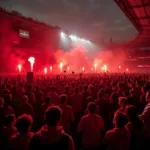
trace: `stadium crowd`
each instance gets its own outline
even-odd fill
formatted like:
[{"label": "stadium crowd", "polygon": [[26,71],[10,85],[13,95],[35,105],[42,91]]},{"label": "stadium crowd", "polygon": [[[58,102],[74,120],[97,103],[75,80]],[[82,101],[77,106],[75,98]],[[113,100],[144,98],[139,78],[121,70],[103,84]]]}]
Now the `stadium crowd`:
[{"label": "stadium crowd", "polygon": [[150,89],[148,75],[140,74],[123,74],[119,73],[117,74],[110,73],[104,74],[86,75],[70,77],[69,76],[52,78],[48,77],[36,77],[33,83],[28,83],[24,77],[1,77],[0,80],[0,149],[9,150],[76,150],[138,150],[146,150],[150,149]]}]

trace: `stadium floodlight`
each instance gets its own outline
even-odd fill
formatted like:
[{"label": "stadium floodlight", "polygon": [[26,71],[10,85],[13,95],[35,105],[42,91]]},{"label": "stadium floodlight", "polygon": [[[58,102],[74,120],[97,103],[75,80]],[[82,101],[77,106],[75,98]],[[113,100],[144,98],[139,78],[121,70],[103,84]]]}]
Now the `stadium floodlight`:
[{"label": "stadium floodlight", "polygon": [[72,35],[69,36],[72,40],[73,36]]},{"label": "stadium floodlight", "polygon": [[72,35],[68,36],[73,40],[78,40],[80,38],[78,38],[74,35]]},{"label": "stadium floodlight", "polygon": [[88,40],[87,42],[90,44],[91,44],[91,41]]},{"label": "stadium floodlight", "polygon": [[61,36],[66,36],[65,33],[61,32]]},{"label": "stadium floodlight", "polygon": [[84,42],[86,42],[86,40],[84,39],[80,39]]}]

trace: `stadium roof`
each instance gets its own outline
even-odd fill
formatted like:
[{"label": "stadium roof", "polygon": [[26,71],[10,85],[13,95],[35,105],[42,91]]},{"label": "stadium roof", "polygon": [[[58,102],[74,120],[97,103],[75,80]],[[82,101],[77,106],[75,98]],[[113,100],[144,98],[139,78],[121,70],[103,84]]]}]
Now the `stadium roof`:
[{"label": "stadium roof", "polygon": [[139,32],[142,32],[142,30],[150,30],[150,0],[114,0],[120,8],[125,14],[133,24]]},{"label": "stadium roof", "polygon": [[124,47],[132,48],[149,47],[150,47],[150,0],[114,0],[120,8],[128,18],[133,24],[137,30],[138,30],[139,34],[136,38],[132,40],[127,42],[126,45],[124,42]]}]

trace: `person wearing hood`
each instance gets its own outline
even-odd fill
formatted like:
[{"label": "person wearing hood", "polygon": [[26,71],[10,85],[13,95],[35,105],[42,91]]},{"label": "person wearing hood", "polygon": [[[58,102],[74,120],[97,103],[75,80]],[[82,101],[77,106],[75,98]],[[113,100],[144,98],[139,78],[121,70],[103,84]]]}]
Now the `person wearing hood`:
[{"label": "person wearing hood", "polygon": [[125,115],[121,112],[116,112],[114,116],[113,122],[115,127],[114,129],[108,131],[105,136],[103,140],[103,144],[106,149],[109,150],[129,150],[130,148],[131,137],[130,133],[126,127],[125,129],[125,126],[128,122],[127,116]]},{"label": "person wearing hood", "polygon": [[74,150],[74,143],[72,139],[72,137],[65,133],[63,129],[59,125],[61,119],[62,109],[56,106],[50,106],[46,111],[45,113],[46,125],[45,125],[31,138],[28,150],[37,150],[35,149],[42,150],[48,150],[46,149],[55,150]]}]

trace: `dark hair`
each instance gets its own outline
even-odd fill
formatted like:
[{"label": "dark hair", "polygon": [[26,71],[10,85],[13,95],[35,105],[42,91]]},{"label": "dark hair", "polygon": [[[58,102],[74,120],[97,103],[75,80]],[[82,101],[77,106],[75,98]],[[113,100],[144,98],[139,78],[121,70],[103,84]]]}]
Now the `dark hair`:
[{"label": "dark hair", "polygon": [[127,89],[125,92],[124,90],[124,94],[127,98],[129,95],[129,91]]},{"label": "dark hair", "polygon": [[4,123],[6,127],[7,126],[11,125],[11,123],[15,121],[15,115],[13,114],[9,114],[11,115],[7,115],[4,119]]},{"label": "dark hair", "polygon": [[115,113],[115,117],[116,123],[119,129],[120,128],[125,128],[123,127],[127,124],[128,120],[126,115],[120,112],[116,112],[118,113]]},{"label": "dark hair", "polygon": [[69,86],[67,84],[65,87],[65,92],[68,93],[69,91]]},{"label": "dark hair", "polygon": [[87,99],[88,102],[93,102],[95,100],[90,96],[88,96]]},{"label": "dark hair", "polygon": [[88,109],[90,113],[95,113],[96,105],[95,103],[91,102],[88,104]]},{"label": "dark hair", "polygon": [[61,108],[60,108],[57,106],[51,106],[46,110],[45,114],[45,118],[48,126],[56,126],[59,121],[61,117],[62,112]]},{"label": "dark hair", "polygon": [[83,89],[84,87],[84,91],[85,91],[89,88],[88,87],[87,85],[84,85]]},{"label": "dark hair", "polygon": [[118,96],[116,92],[114,92],[111,94],[110,101],[112,104],[118,104]]},{"label": "dark hair", "polygon": [[11,99],[11,95],[9,94],[5,94],[4,97],[4,104],[6,105],[10,105],[12,100]]},{"label": "dark hair", "polygon": [[17,129],[20,134],[24,134],[27,133],[32,125],[33,121],[33,119],[31,115],[24,114],[18,117],[16,125]]},{"label": "dark hair", "polygon": [[125,97],[119,97],[120,104],[121,103],[123,103],[127,105],[128,103],[127,98]]},{"label": "dark hair", "polygon": [[19,86],[22,87],[23,87],[23,83],[19,83]]},{"label": "dark hair", "polygon": [[77,86],[75,89],[75,93],[78,94],[79,92],[79,88]]},{"label": "dark hair", "polygon": [[57,88],[53,85],[51,88],[52,91],[55,91],[56,89]]},{"label": "dark hair", "polygon": [[94,91],[94,86],[91,86],[91,91]]},{"label": "dark hair", "polygon": [[32,87],[29,83],[29,85],[27,85],[27,89],[30,90],[32,89]]},{"label": "dark hair", "polygon": [[135,107],[131,105],[130,105],[126,107],[126,113],[130,122],[131,122],[136,129],[142,129],[143,126],[141,121],[138,115],[137,111]]},{"label": "dark hair", "polygon": [[49,96],[47,96],[44,101],[46,102],[44,103],[49,103],[51,100]]},{"label": "dark hair", "polygon": [[103,96],[104,94],[102,90],[99,90],[98,94],[98,98],[104,97]]},{"label": "dark hair", "polygon": [[42,93],[44,92],[40,92],[39,95],[40,98],[43,97],[44,94]]},{"label": "dark hair", "polygon": [[66,94],[62,94],[60,97],[61,101],[61,103],[66,103],[67,101],[67,95]]}]

